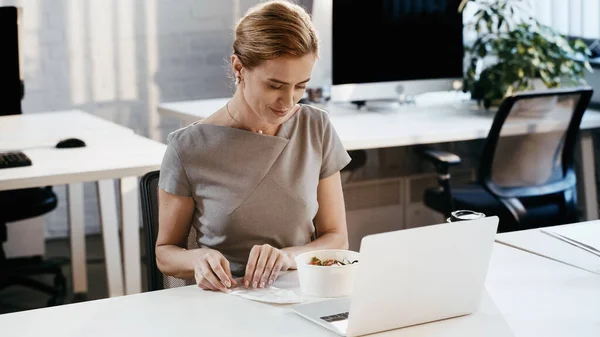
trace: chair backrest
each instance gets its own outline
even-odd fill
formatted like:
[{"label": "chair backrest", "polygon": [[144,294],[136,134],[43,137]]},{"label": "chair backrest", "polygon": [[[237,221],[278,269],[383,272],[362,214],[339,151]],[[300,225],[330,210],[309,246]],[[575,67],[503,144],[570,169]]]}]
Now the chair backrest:
[{"label": "chair backrest", "polygon": [[[159,171],[153,171],[144,175],[140,181],[140,191],[144,230],[146,238],[146,259],[148,278],[148,290],[151,291],[169,288],[173,288],[187,285],[194,284],[193,280],[185,280],[165,275],[158,269],[156,262],[155,248],[159,225],[158,216],[159,203],[158,202],[158,191]],[[187,249],[198,248],[197,237],[197,231],[192,227],[188,236]]]},{"label": "chair backrest", "polygon": [[479,167],[478,180],[493,194],[501,198],[516,198],[555,194],[574,188],[576,181],[573,166],[575,148],[581,120],[591,98],[593,91],[590,87],[575,87],[518,93],[505,98],[498,110],[487,138]]}]

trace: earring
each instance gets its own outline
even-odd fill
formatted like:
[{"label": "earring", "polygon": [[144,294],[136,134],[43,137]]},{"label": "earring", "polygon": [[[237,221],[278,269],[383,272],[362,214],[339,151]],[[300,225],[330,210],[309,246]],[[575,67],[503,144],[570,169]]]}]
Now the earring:
[{"label": "earring", "polygon": [[236,76],[235,80],[235,84],[236,86],[239,85],[240,81],[240,77],[238,76]]}]

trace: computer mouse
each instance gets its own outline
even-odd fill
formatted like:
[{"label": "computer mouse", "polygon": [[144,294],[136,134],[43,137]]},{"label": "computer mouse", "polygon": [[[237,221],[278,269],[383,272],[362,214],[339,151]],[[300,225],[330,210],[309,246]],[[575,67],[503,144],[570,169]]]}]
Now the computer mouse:
[{"label": "computer mouse", "polygon": [[85,142],[77,138],[68,138],[60,141],[56,144],[56,148],[73,148],[84,147],[86,146]]}]

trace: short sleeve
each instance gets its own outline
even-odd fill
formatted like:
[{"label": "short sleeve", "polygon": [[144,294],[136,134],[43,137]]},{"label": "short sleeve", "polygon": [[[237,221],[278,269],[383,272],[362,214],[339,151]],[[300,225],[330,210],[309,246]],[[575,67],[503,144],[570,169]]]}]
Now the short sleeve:
[{"label": "short sleeve", "polygon": [[323,122],[322,161],[320,173],[320,179],[326,178],[339,171],[349,164],[351,160],[351,158],[345,149],[338,135],[328,117],[326,112],[322,113]]},{"label": "short sleeve", "polygon": [[159,187],[168,193],[180,196],[190,197],[191,193],[188,178],[179,156],[178,150],[172,140],[171,134],[168,138],[167,147],[163,159],[160,170],[159,183]]}]

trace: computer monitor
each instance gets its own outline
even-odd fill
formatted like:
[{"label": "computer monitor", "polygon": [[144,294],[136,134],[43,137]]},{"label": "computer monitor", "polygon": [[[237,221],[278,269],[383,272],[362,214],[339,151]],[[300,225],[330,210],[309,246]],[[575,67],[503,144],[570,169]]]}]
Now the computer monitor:
[{"label": "computer monitor", "polygon": [[402,94],[408,96],[435,91],[445,91],[456,89],[462,79],[464,68],[463,17],[458,11],[460,0],[332,0],[332,13],[331,60],[332,74],[331,101],[344,101],[399,100]]},{"label": "computer monitor", "polygon": [[0,116],[7,115],[18,114],[22,113],[21,103],[23,96],[23,89],[21,61],[21,56],[19,49],[21,46],[21,37],[22,25],[20,21],[22,17],[22,9],[18,7],[8,6],[4,7],[0,7],[0,44],[2,52],[0,52],[0,89],[0,100],[2,103],[0,106]]}]

